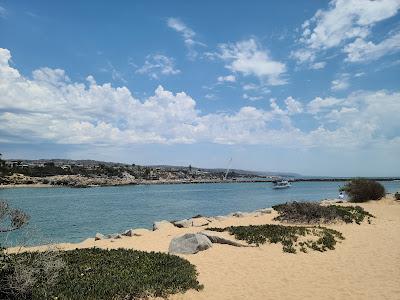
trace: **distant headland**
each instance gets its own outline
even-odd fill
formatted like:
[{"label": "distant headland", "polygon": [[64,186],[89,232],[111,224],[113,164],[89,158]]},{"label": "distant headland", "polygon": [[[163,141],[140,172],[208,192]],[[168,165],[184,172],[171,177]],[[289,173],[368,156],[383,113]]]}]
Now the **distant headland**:
[{"label": "distant headland", "polygon": [[[57,186],[78,187],[110,186],[144,184],[177,184],[200,183],[215,183],[270,182],[281,178],[285,178],[291,181],[345,181],[351,179],[347,177],[309,177],[294,173],[278,172],[264,172],[235,169],[227,170],[220,168],[202,168],[190,166],[152,165],[148,166],[91,160],[51,159],[28,160],[24,159],[10,159],[0,160],[0,187],[53,187]],[[372,179],[384,181],[400,180],[400,177],[381,177]]]}]

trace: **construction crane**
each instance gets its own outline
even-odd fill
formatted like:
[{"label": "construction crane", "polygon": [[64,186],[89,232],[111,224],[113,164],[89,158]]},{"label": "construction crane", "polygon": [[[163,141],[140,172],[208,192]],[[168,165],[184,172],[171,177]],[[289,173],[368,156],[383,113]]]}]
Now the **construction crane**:
[{"label": "construction crane", "polygon": [[223,180],[226,180],[231,167],[232,162],[232,158],[231,157],[228,163],[228,166],[224,177]]}]

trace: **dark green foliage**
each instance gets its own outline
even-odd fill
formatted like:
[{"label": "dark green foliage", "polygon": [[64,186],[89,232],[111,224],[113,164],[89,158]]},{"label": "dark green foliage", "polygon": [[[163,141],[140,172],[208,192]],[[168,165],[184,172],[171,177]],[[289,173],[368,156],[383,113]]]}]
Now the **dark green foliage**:
[{"label": "dark green foliage", "polygon": [[275,219],[275,220],[293,223],[305,223],[309,224],[322,223],[329,223],[337,221],[343,221],[347,223],[356,222],[354,223],[360,224],[367,216],[369,221],[371,217],[375,217],[360,206],[342,206],[334,205],[324,206],[318,203],[306,202],[293,202],[273,206],[273,209],[277,211],[279,215]]},{"label": "dark green foliage", "polygon": [[[195,267],[186,260],[176,256],[160,253],[118,249],[119,250],[104,250],[93,248],[62,252],[61,255],[66,264],[66,268],[60,272],[57,282],[50,290],[39,283],[33,288],[32,299],[69,299],[142,299],[148,297],[165,297],[171,294],[182,292],[192,289],[200,290],[202,287],[197,280],[197,273]],[[20,257],[28,254],[19,254]]]},{"label": "dark green foliage", "polygon": [[365,202],[369,200],[378,200],[385,196],[385,189],[383,185],[378,182],[373,180],[363,179],[353,179],[344,186],[341,190],[345,192],[350,198],[351,202]]},{"label": "dark green foliage", "polygon": [[396,200],[400,200],[400,192],[396,192],[395,195],[394,195]]},{"label": "dark green foliage", "polygon": [[[208,228],[208,230],[217,231],[219,232],[226,231],[235,236],[236,239],[243,240],[250,244],[260,245],[267,242],[272,243],[281,243],[283,247],[283,252],[296,253],[298,249],[306,254],[307,248],[323,252],[328,250],[333,250],[337,242],[337,239],[343,240],[344,238],[340,232],[323,227],[286,226],[270,224],[265,225],[235,226],[224,228]],[[307,236],[311,238],[306,240]]]}]

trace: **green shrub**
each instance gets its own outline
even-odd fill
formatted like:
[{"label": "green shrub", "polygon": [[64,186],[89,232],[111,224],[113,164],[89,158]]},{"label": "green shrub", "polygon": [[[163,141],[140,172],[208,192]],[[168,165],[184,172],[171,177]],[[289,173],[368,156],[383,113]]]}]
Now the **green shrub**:
[{"label": "green shrub", "polygon": [[[272,243],[281,243],[283,247],[283,252],[296,253],[298,248],[303,252],[307,252],[307,248],[317,251],[323,252],[328,250],[333,250],[338,240],[343,240],[344,238],[340,232],[323,227],[286,226],[270,224],[264,225],[234,226],[223,228],[208,228],[208,230],[221,232],[226,231],[235,236],[236,239],[243,240],[250,244],[260,245],[267,242]],[[306,237],[310,237],[307,240]]]},{"label": "green shrub", "polygon": [[40,290],[43,295],[48,295],[51,290],[59,279],[60,272],[65,268],[65,264],[59,252],[55,251],[50,251],[20,254],[15,255],[7,254],[3,251],[0,255],[0,299],[31,299],[35,295],[35,291]]},{"label": "green shrub", "polygon": [[[39,283],[33,288],[32,299],[141,299],[149,297],[165,297],[171,294],[183,292],[189,289],[201,289],[202,287],[197,280],[197,273],[195,267],[186,260],[169,254],[120,249],[116,250],[103,250],[94,248],[60,252],[67,267],[60,272],[56,284],[52,286],[50,290]],[[18,254],[22,257],[33,254]]]},{"label": "green shrub", "polygon": [[396,192],[395,194],[395,198],[396,200],[400,200],[400,192]]},{"label": "green shrub", "polygon": [[373,180],[363,179],[353,179],[345,185],[342,189],[350,198],[350,202],[365,202],[369,200],[378,200],[385,196],[385,189],[382,184],[378,182]]},{"label": "green shrub", "polygon": [[336,221],[343,221],[347,223],[356,222],[354,223],[360,224],[367,216],[369,222],[371,217],[375,217],[360,206],[342,206],[334,205],[324,206],[318,203],[306,202],[293,202],[273,206],[272,208],[277,211],[279,215],[273,219],[275,220],[293,223],[305,223],[309,224],[324,223],[330,223]]}]

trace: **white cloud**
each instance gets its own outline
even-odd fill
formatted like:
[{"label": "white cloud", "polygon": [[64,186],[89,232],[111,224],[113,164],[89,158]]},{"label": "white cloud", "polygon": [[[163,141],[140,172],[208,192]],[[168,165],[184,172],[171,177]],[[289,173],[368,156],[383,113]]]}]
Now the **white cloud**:
[{"label": "white cloud", "polygon": [[209,100],[216,100],[217,98],[218,97],[214,94],[208,93],[210,94],[206,94],[204,97]]},{"label": "white cloud", "polygon": [[363,39],[367,37],[370,33],[371,29],[376,23],[394,16],[400,8],[400,2],[397,0],[378,0],[374,1],[358,0],[332,0],[329,4],[329,8],[325,10],[318,10],[312,18],[303,23],[302,28],[302,35],[299,41],[304,47],[293,52],[291,55],[301,63],[314,61],[319,52],[335,47],[339,47],[345,43],[358,38]]},{"label": "white cloud", "polygon": [[245,99],[253,101],[255,101],[263,99],[263,97],[261,96],[251,96],[246,93],[244,93],[242,97]]},{"label": "white cloud", "polygon": [[343,102],[343,100],[332,97],[323,98],[319,97],[317,97],[308,103],[307,108],[309,113],[314,114],[320,113],[320,112],[330,108]]},{"label": "white cloud", "polygon": [[347,55],[346,61],[353,62],[362,62],[367,61],[376,60],[382,57],[382,56],[400,51],[400,32],[393,35],[377,44],[375,44],[371,41],[367,42],[363,39],[359,38],[353,42],[345,46],[343,50]]},{"label": "white cloud", "polygon": [[312,69],[319,70],[317,69],[322,69],[326,66],[326,62],[315,62],[317,63],[313,63],[310,67]]},{"label": "white cloud", "polygon": [[231,44],[223,44],[219,46],[220,50],[218,57],[227,62],[226,68],[234,72],[238,72],[246,76],[252,75],[257,77],[267,84],[272,85],[279,85],[286,84],[286,80],[282,76],[286,73],[286,68],[285,64],[271,59],[267,51],[259,46],[254,39],[250,39]]},{"label": "white cloud", "polygon": [[201,46],[205,46],[205,44],[195,40],[196,33],[179,19],[170,17],[172,18],[168,18],[167,23],[168,26],[182,35],[185,45],[187,48],[189,53],[188,54],[189,58],[193,59],[197,57],[198,54],[195,48],[196,45]]},{"label": "white cloud", "polygon": [[217,78],[218,82],[222,83],[225,82],[231,82],[231,83],[236,81],[236,77],[233,75],[228,75],[226,76],[220,76]]},{"label": "white cloud", "polygon": [[[117,146],[144,143],[192,143],[207,142],[225,144],[258,144],[296,148],[319,147],[363,147],[371,145],[387,145],[393,150],[400,150],[400,124],[397,119],[400,114],[400,92],[379,91],[375,92],[359,92],[340,99],[334,98],[316,98],[306,105],[306,111],[300,102],[291,97],[285,99],[281,108],[275,99],[270,99],[270,107],[263,109],[250,106],[241,107],[238,111],[229,113],[200,113],[194,99],[184,92],[174,93],[158,86],[153,95],[142,100],[134,98],[127,87],[113,87],[110,83],[98,85],[93,77],[89,76],[86,83],[74,82],[60,69],[42,68],[34,71],[31,77],[25,76],[9,65],[10,53],[7,49],[0,49],[0,132],[3,142],[76,144]],[[320,123],[317,128],[310,130],[303,130],[294,126],[291,117],[296,114],[303,114],[302,117],[314,118]]]},{"label": "white cloud", "polygon": [[154,79],[158,79],[162,75],[175,75],[180,73],[180,70],[175,67],[175,63],[173,58],[169,57],[159,54],[153,55],[148,55],[145,62],[143,66],[136,70],[136,73],[142,74],[146,74]]},{"label": "white cloud", "polygon": [[349,78],[349,74],[345,73],[347,74],[342,74],[336,79],[331,82],[331,90],[336,91],[340,91],[348,89],[350,85]]},{"label": "white cloud", "polygon": [[287,107],[287,111],[289,115],[291,115],[298,114],[303,112],[303,107],[302,103],[294,99],[294,98],[290,96],[285,99],[285,103]]}]

